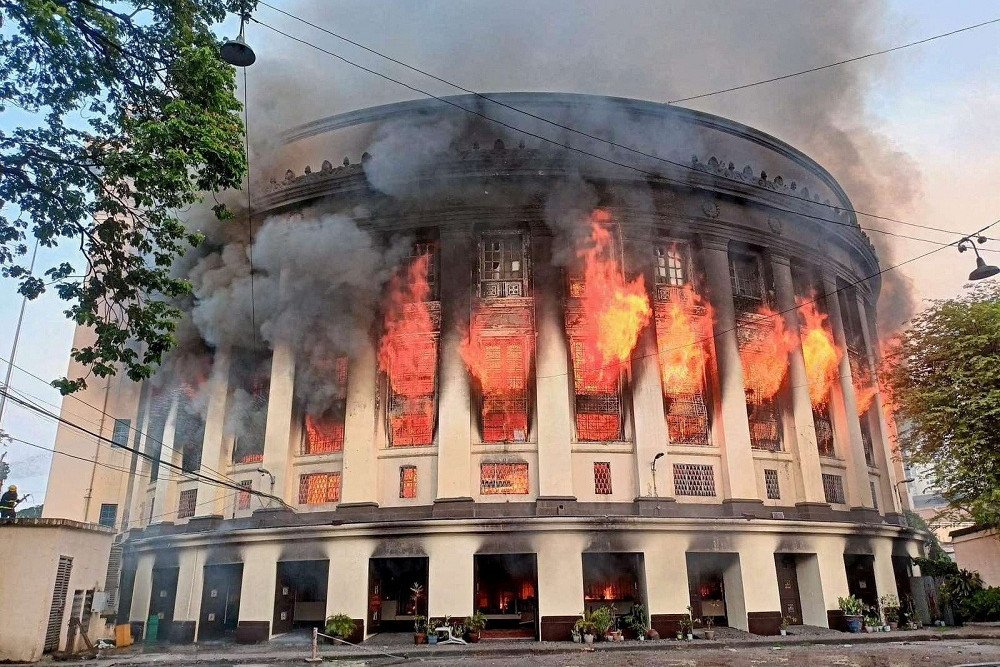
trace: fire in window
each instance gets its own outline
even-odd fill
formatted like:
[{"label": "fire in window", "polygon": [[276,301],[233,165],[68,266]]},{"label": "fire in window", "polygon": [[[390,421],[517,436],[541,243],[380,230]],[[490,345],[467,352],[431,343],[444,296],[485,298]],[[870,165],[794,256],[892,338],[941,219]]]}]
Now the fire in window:
[{"label": "fire in window", "polygon": [[481,494],[486,495],[523,495],[529,493],[528,480],[528,464],[523,462],[514,463],[481,463]]},{"label": "fire in window", "polygon": [[407,465],[400,467],[400,486],[399,497],[402,499],[413,499],[417,497],[417,470],[416,466]]},{"label": "fire in window", "polygon": [[271,358],[259,352],[248,350],[238,350],[233,352],[233,359],[230,366],[230,385],[232,389],[227,405],[226,432],[235,435],[233,454],[233,462],[239,464],[249,464],[260,463],[263,458],[265,430],[268,408],[271,365]]},{"label": "fire in window", "polygon": [[307,411],[303,420],[303,435],[301,453],[305,455],[314,455],[343,451],[345,425],[348,360],[347,356],[338,356],[320,369],[315,366],[311,369],[314,374],[318,373],[328,378],[332,378],[333,394],[328,402],[315,412]]},{"label": "fire in window", "polygon": [[319,504],[335,502],[339,502],[341,490],[341,472],[333,473],[313,473],[300,475],[299,492],[299,504]]},{"label": "fire in window", "polygon": [[876,467],[874,448],[868,413],[860,415],[860,430],[866,464],[870,467]]},{"label": "fire in window", "polygon": [[611,465],[610,462],[594,462],[594,476],[595,494],[600,495],[612,495]]},{"label": "fire in window", "polygon": [[197,500],[197,489],[184,490],[180,492],[179,499],[177,517],[180,519],[194,516]]},{"label": "fire in window", "polygon": [[656,284],[671,287],[681,287],[687,284],[687,272],[685,268],[686,260],[686,247],[678,244],[656,246],[654,250],[656,262]]},{"label": "fire in window", "polygon": [[243,489],[247,489],[238,492],[237,505],[237,509],[242,510],[249,509],[251,500],[252,480],[241,480],[238,485]]},{"label": "fire in window", "polygon": [[813,408],[813,416],[819,454],[824,457],[834,457],[835,455],[833,428],[828,406],[825,405],[819,408]]},{"label": "fire in window", "polygon": [[389,394],[387,415],[390,446],[422,446],[432,444],[436,409],[436,381],[438,334],[440,327],[440,305],[437,299],[437,246],[433,243],[417,243],[406,267],[395,275],[390,282],[383,305],[384,329],[379,348],[379,364],[388,381]]}]

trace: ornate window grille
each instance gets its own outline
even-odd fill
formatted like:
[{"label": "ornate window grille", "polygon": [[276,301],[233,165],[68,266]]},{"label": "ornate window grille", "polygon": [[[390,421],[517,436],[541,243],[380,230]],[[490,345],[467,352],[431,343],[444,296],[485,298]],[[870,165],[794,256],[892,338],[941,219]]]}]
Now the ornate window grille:
[{"label": "ornate window grille", "polygon": [[528,464],[524,462],[516,462],[512,463],[481,463],[481,495],[523,495],[529,493],[528,474]]},{"label": "ornate window grille", "polygon": [[712,465],[676,463],[673,466],[675,495],[682,496],[693,496],[712,497],[716,495],[714,472]]},{"label": "ornate window grille", "polygon": [[622,437],[622,410],[620,373],[610,372],[618,377],[609,383],[590,384],[587,380],[585,344],[579,338],[572,338],[570,342],[574,374],[575,402],[575,418],[578,441],[615,441]]},{"label": "ornate window grille", "polygon": [[527,441],[528,421],[528,377],[526,341],[525,337],[501,336],[489,336],[483,338],[482,344],[485,360],[486,373],[493,378],[503,378],[503,382],[484,390],[481,408],[483,436],[483,442],[523,442]]},{"label": "ornate window grille", "polygon": [[828,405],[824,405],[821,407],[813,407],[813,415],[818,451],[820,456],[831,458],[835,456],[834,433]]},{"label": "ornate window grille", "polygon": [[332,473],[312,473],[300,475],[299,492],[299,504],[317,504],[339,502],[341,493],[341,472]]},{"label": "ornate window grille", "polygon": [[822,479],[825,497],[826,502],[833,504],[846,504],[843,483],[843,478],[838,475],[823,473]]},{"label": "ornate window grille", "polygon": [[759,254],[730,253],[729,261],[731,285],[737,312],[752,312],[765,303],[767,295],[764,285],[764,274],[762,270],[761,258]]},{"label": "ornate window grille", "polygon": [[399,497],[402,499],[415,499],[417,496],[417,470],[416,466],[410,465],[405,465],[400,467],[400,482]]},{"label": "ornate window grille", "polygon": [[612,490],[611,466],[610,462],[594,462],[594,476],[595,494],[600,495],[612,495]]},{"label": "ornate window grille", "polygon": [[764,476],[766,495],[768,499],[775,500],[781,499],[778,471],[775,469],[764,469]]},{"label": "ornate window grille", "polygon": [[180,519],[194,516],[197,502],[197,489],[184,490],[180,492],[179,497],[177,516]]},{"label": "ornate window grille", "polygon": [[528,295],[528,266],[526,262],[527,252],[525,235],[515,231],[486,231],[481,234],[479,250],[479,297],[486,298],[524,297]]},{"label": "ornate window grille", "polygon": [[242,480],[239,482],[239,486],[247,490],[238,492],[237,503],[237,509],[242,510],[249,509],[252,495],[249,491],[252,489],[252,480]]}]

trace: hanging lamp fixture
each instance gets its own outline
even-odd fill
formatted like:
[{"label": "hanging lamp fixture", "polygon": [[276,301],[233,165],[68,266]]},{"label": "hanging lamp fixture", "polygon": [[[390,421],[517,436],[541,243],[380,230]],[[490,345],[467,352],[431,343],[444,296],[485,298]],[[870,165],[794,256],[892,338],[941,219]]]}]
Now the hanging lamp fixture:
[{"label": "hanging lamp fixture", "polygon": [[957,247],[959,252],[964,252],[971,248],[976,256],[976,268],[969,275],[969,281],[976,281],[992,277],[1000,273],[1000,268],[992,265],[988,265],[985,260],[981,257],[976,244],[985,244],[987,237],[980,235],[974,238],[972,237],[966,237],[960,240]]},{"label": "hanging lamp fixture", "polygon": [[226,41],[221,48],[220,55],[225,62],[236,67],[246,67],[251,65],[256,61],[256,56],[252,48],[246,43],[244,35],[244,28],[250,17],[249,13],[244,12],[241,16],[239,33],[237,37]]}]

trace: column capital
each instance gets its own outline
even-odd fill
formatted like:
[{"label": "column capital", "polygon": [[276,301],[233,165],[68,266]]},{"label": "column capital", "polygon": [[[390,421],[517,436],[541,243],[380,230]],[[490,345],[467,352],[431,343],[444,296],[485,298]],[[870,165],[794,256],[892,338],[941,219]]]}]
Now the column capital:
[{"label": "column capital", "polygon": [[728,253],[730,239],[719,234],[705,233],[700,233],[698,236],[702,249],[707,250],[720,251]]},{"label": "column capital", "polygon": [[772,264],[776,264],[787,267],[791,267],[791,259],[788,254],[780,251],[776,252],[772,250],[769,253]]}]

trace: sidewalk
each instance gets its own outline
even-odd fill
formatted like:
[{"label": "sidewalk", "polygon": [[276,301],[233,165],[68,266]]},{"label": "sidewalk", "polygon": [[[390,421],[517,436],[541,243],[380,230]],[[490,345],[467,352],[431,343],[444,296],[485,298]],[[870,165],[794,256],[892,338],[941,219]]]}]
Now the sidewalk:
[{"label": "sidewalk", "polygon": [[[590,647],[596,652],[639,651],[680,651],[709,648],[738,648],[768,646],[839,645],[858,645],[900,642],[909,643],[944,640],[1000,640],[1000,624],[973,624],[958,628],[934,628],[915,631],[896,631],[887,633],[819,635],[776,637],[750,636],[738,639],[681,641],[669,640],[638,642],[597,643]],[[136,667],[152,665],[174,665],[303,664],[310,651],[308,644],[272,644],[264,645],[209,644],[176,646],[136,646],[125,649],[105,651],[98,660],[76,663],[104,667]],[[579,653],[584,650],[583,645],[570,642],[502,642],[497,641],[461,646],[416,646],[378,646],[370,643],[355,647],[325,645],[320,647],[320,655],[325,661],[344,660],[359,661],[385,659],[389,656],[405,658],[442,658],[451,655],[487,657],[539,654]]]}]

